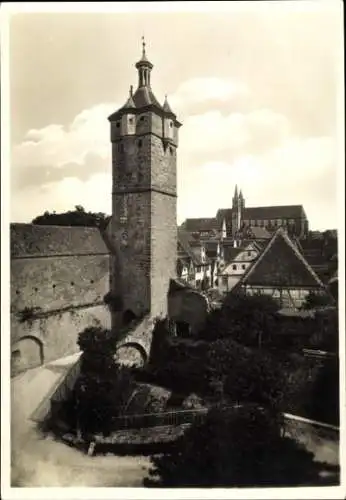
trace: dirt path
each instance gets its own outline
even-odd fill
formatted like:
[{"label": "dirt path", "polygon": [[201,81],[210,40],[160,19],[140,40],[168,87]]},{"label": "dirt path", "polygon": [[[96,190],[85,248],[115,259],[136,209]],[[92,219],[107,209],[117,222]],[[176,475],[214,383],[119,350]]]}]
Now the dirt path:
[{"label": "dirt path", "polygon": [[52,385],[56,380],[56,376],[48,369],[44,367],[32,370],[13,379],[11,384],[12,410],[11,436],[12,442],[12,486],[31,487],[61,487],[68,486],[109,487],[141,487],[143,478],[147,475],[149,460],[144,457],[128,457],[100,456],[90,457],[50,437],[45,438],[36,430],[36,426],[29,418]]}]

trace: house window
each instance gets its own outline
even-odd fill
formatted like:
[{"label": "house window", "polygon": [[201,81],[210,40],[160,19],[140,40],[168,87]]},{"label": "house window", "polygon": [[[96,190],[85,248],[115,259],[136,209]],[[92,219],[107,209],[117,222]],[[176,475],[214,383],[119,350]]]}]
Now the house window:
[{"label": "house window", "polygon": [[131,118],[133,117],[129,118],[129,123],[132,124],[133,122],[133,118]]},{"label": "house window", "polygon": [[140,119],[140,121],[144,122],[143,121],[145,120],[145,116],[141,116]]},{"label": "house window", "polygon": [[232,267],[233,270],[237,270],[237,265],[235,264],[233,264]]},{"label": "house window", "polygon": [[248,251],[247,254],[250,258],[252,254],[252,252],[250,251]]},{"label": "house window", "polygon": [[245,270],[246,269],[246,265],[244,264],[242,264],[242,269]]},{"label": "house window", "polygon": [[142,146],[142,140],[139,140],[138,143],[138,147],[141,148]]},{"label": "house window", "polygon": [[226,286],[228,285],[228,278],[227,276],[223,276],[222,279],[222,284]]},{"label": "house window", "polygon": [[173,122],[171,120],[170,124],[170,128],[174,127],[173,126]]},{"label": "house window", "polygon": [[117,128],[120,128],[120,122],[117,122],[116,125]]},{"label": "house window", "polygon": [[173,155],[174,151],[172,147],[170,147],[169,150],[171,155]]},{"label": "house window", "polygon": [[118,143],[118,150],[119,152],[123,152],[124,150],[124,146],[121,142],[119,145]]}]

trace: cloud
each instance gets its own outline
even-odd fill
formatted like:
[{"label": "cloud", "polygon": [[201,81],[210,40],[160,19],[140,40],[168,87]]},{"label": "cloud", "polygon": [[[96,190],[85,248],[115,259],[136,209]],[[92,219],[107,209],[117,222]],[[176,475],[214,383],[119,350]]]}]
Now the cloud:
[{"label": "cloud", "polygon": [[[218,208],[230,206],[235,183],[241,186],[249,205],[292,204],[304,204],[310,216],[318,226],[318,216],[323,220],[334,217],[335,183],[336,171],[335,144],[329,136],[303,137],[293,135],[291,124],[286,116],[268,108],[247,109],[228,112],[232,99],[242,95],[250,99],[250,92],[243,84],[227,79],[199,78],[182,83],[172,97],[171,104],[178,105],[188,113],[180,131],[180,141],[178,153],[178,209],[179,221],[188,216],[214,215]],[[107,116],[119,106],[114,103],[103,103],[79,112],[68,126],[56,124],[28,131],[23,142],[14,148],[12,156],[12,219],[18,221],[31,219],[46,210],[65,211],[79,204],[90,210],[111,212],[111,148]],[[195,113],[189,112],[187,104],[196,106]]]},{"label": "cloud", "polygon": [[295,204],[303,204],[306,210],[308,218],[314,227],[330,227],[336,219],[336,168],[335,145],[333,140],[328,137],[294,138],[289,136],[277,146],[257,154],[244,154],[229,162],[225,161],[208,161],[196,168],[191,169],[187,177],[178,176],[180,180],[179,191],[179,220],[182,221],[185,217],[214,216],[218,208],[230,207],[235,184],[241,187],[248,206],[257,206]]},{"label": "cloud", "polygon": [[73,121],[67,128],[60,125],[50,125],[39,130],[33,129],[28,131],[24,141],[15,147],[12,154],[12,162],[15,168],[17,167],[42,168],[47,166],[57,168],[62,167],[71,162],[81,166],[85,164],[85,159],[89,153],[97,154],[103,159],[108,159],[110,154],[109,133],[109,126],[107,118],[118,106],[112,102],[95,106],[78,114]]},{"label": "cloud", "polygon": [[289,135],[290,125],[286,117],[268,109],[259,109],[246,113],[232,113],[226,116],[219,110],[210,111],[204,114],[191,116],[186,119],[180,135],[180,153],[190,161],[199,162],[210,160],[215,161],[230,161],[241,155],[248,154],[257,154],[281,144]]}]

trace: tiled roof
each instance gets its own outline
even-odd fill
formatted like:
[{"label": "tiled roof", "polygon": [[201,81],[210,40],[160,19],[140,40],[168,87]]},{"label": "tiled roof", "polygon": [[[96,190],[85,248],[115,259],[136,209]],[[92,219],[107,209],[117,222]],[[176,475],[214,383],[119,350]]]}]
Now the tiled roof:
[{"label": "tiled roof", "polygon": [[108,254],[109,251],[98,228],[90,227],[47,226],[39,225],[14,223],[10,225],[10,236],[11,258],[20,258],[40,256],[73,255]]},{"label": "tiled roof", "polygon": [[215,218],[189,218],[185,220],[185,221],[182,225],[185,230],[189,232],[193,232],[206,231],[216,230],[218,227],[217,222]]},{"label": "tiled roof", "polygon": [[279,206],[257,207],[249,207],[244,209],[243,214],[243,219],[256,220],[260,220],[290,218],[298,218],[305,217],[304,209],[302,205],[294,205],[290,206]]},{"label": "tiled roof", "polygon": [[[248,207],[243,209],[242,214],[242,219],[249,220],[260,220],[298,218],[306,217],[304,209],[302,205],[290,205],[288,206],[279,206],[257,207]],[[216,216],[219,226],[221,224],[224,218],[228,222],[230,222],[232,218],[232,209],[219,209]]]},{"label": "tiled roof", "polygon": [[239,283],[240,284],[275,287],[284,287],[288,286],[301,288],[308,287],[325,287],[317,275],[309,265],[298,249],[292,242],[283,228],[279,228],[274,235],[259,257],[243,276]]},{"label": "tiled roof", "polygon": [[251,227],[250,232],[251,232],[251,236],[255,238],[256,239],[270,239],[272,235],[263,227],[259,227],[254,226],[256,227]]},{"label": "tiled roof", "polygon": [[229,246],[225,246],[227,247],[224,247],[224,260],[227,264],[233,261],[240,253],[244,251],[244,248],[237,248]]}]

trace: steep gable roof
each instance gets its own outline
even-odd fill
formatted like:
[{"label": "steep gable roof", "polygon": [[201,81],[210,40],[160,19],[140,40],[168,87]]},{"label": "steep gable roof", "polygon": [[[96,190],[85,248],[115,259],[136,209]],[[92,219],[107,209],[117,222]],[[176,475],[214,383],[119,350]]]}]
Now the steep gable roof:
[{"label": "steep gable roof", "polygon": [[109,254],[109,251],[102,237],[100,230],[94,227],[62,226],[48,226],[20,223],[12,223],[10,226],[10,240],[11,258],[20,258],[49,256],[72,255]]},{"label": "steep gable roof", "polygon": [[325,287],[317,275],[299,251],[297,247],[292,242],[283,228],[279,228],[275,233],[272,238],[259,257],[243,276],[238,285],[244,284],[256,286],[283,287],[295,287],[299,288],[310,287]]}]

